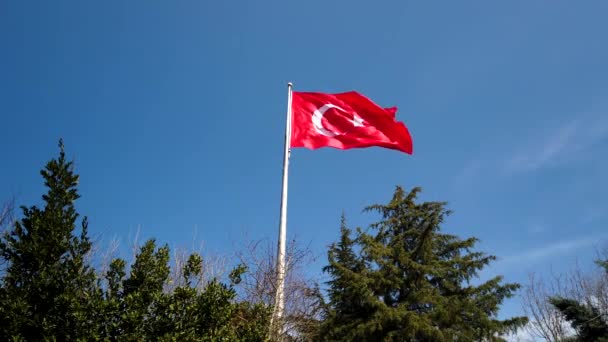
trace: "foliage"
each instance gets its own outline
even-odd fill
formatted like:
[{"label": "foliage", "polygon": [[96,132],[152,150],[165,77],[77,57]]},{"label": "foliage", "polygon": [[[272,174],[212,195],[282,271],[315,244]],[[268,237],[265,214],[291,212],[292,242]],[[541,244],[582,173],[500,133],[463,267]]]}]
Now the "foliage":
[{"label": "foliage", "polygon": [[168,246],[157,247],[154,240],[149,240],[140,248],[129,270],[124,260],[116,259],[111,262],[102,279],[98,278],[87,260],[92,246],[88,234],[86,217],[81,221],[80,230],[75,230],[78,217],[74,204],[79,195],[77,191],[78,177],[74,172],[72,162],[66,160],[63,145],[60,141],[59,157],[50,161],[41,172],[48,191],[43,197],[45,207],[23,207],[23,217],[0,238],[0,254],[6,266],[0,285],[0,341],[71,341],[80,340],[133,341],[153,340],[166,341],[258,341],[266,339],[270,310],[267,305],[236,301],[236,287],[246,270],[246,266],[237,266],[231,273],[227,284],[215,278],[200,286],[192,281],[199,278],[203,267],[203,258],[197,254],[190,255],[181,273],[184,278],[181,285],[165,292],[171,271],[169,266],[170,256]]},{"label": "foliage", "polygon": [[85,258],[91,249],[91,243],[88,237],[87,229],[88,225],[86,217],[82,219],[79,234],[75,231],[78,215],[74,207],[74,201],[80,197],[77,191],[78,175],[73,173],[73,163],[66,160],[63,144],[59,142],[60,151],[59,158],[51,160],[41,172],[48,190],[43,197],[44,207],[22,207],[23,218],[15,223],[12,230],[5,232],[0,240],[0,254],[8,265],[2,280],[0,296],[0,340],[9,340],[11,336],[20,336],[27,340],[41,340],[48,338],[59,340],[74,340],[87,337],[94,325],[91,308],[92,298],[97,295],[95,275]]},{"label": "foliage", "polygon": [[321,324],[317,340],[402,341],[501,341],[500,335],[514,331],[528,322],[524,316],[503,320],[497,318],[499,307],[503,300],[512,296],[520,285],[512,283],[503,283],[501,277],[496,277],[476,286],[471,282],[483,268],[496,258],[473,250],[477,238],[463,240],[453,235],[441,233],[440,227],[449,212],[445,208],[445,203],[433,202],[415,203],[420,189],[416,188],[408,193],[398,186],[389,204],[369,206],[366,210],[380,213],[380,221],[371,225],[370,233],[358,229],[354,235],[342,219],[340,240],[331,246],[328,253],[329,265],[324,269],[330,276],[325,318]]},{"label": "foliage", "polygon": [[[602,297],[595,297],[593,301],[584,302],[571,298],[565,298],[560,296],[556,296],[549,299],[550,303],[555,307],[572,326],[577,332],[576,341],[603,341],[608,342],[608,314],[598,301]],[[605,271],[608,275],[608,260],[597,262]]]},{"label": "foliage", "polygon": [[215,279],[200,290],[193,286],[192,280],[202,272],[203,258],[197,254],[191,254],[183,270],[183,286],[176,287],[171,293],[163,293],[163,285],[167,282],[169,274],[169,249],[165,246],[157,249],[154,240],[149,240],[141,248],[131,269],[130,276],[125,278],[124,261],[120,259],[113,260],[107,276],[108,290],[105,295],[105,315],[100,334],[114,340],[213,341],[258,341],[263,339],[266,333],[268,308],[261,305],[250,305],[246,302],[238,303],[234,301],[236,293],[234,287],[246,269],[243,265],[236,268],[230,274],[230,284],[224,284]]},{"label": "foliage", "polygon": [[[79,175],[75,174],[73,162],[67,160],[61,141],[59,156],[51,160],[41,172],[47,189],[43,207],[23,207],[21,218],[12,222],[0,238],[0,252],[3,268],[0,274],[0,341],[74,341],[79,340],[126,341],[261,341],[267,339],[274,284],[272,252],[258,254],[255,248],[240,257],[252,270],[243,264],[234,268],[227,277],[209,277],[208,262],[198,253],[184,255],[172,270],[170,248],[151,239],[136,249],[134,262],[130,265],[120,257],[110,261],[101,273],[96,273],[90,263],[92,248],[86,216],[81,221],[75,207]],[[477,285],[472,284],[478,272],[495,258],[473,250],[476,238],[463,239],[440,232],[440,227],[448,213],[443,202],[416,203],[417,188],[408,193],[398,188],[389,204],[370,206],[368,210],[378,212],[382,218],[367,231],[350,231],[343,217],[340,232],[340,240],[331,246],[328,252],[329,265],[323,269],[330,275],[327,296],[322,297],[316,284],[295,271],[308,259],[308,252],[291,249],[288,282],[288,305],[283,340],[440,341],[501,341],[500,335],[516,329],[527,322],[523,316],[500,321],[497,317],[500,304],[520,286],[503,282],[500,276]]]},{"label": "foliage", "polygon": [[[608,315],[608,274],[606,261],[597,261],[598,268],[587,271],[577,265],[572,269],[564,273],[555,274],[551,272],[550,277],[543,278],[534,274],[530,275],[530,279],[522,296],[522,308],[531,319],[526,329],[531,335],[550,342],[601,340],[602,333],[607,325]],[[599,259],[608,259],[608,250],[599,253]]]}]

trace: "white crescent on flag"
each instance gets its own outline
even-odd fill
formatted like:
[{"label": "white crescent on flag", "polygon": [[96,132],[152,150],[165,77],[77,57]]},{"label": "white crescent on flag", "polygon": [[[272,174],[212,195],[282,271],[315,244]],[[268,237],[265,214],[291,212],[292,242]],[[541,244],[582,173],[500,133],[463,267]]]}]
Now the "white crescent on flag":
[{"label": "white crescent on flag", "polygon": [[[331,104],[326,104],[321,107],[315,110],[312,116],[312,122],[314,127],[317,132],[328,137],[334,137],[338,135],[345,134],[343,133],[338,133],[328,130],[323,126],[322,121],[323,116],[328,109],[333,108],[347,113],[349,112],[335,105]],[[352,120],[348,120],[353,124],[354,127],[363,127],[363,120],[359,115],[355,113]]]}]

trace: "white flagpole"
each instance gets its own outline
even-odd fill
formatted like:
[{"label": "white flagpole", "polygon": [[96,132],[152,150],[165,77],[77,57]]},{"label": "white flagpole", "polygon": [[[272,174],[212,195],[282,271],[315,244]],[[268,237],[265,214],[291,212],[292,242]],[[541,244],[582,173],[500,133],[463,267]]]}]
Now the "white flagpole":
[{"label": "white flagpole", "polygon": [[291,81],[288,85],[287,115],[285,137],[282,182],[282,187],[280,211],[279,237],[278,241],[276,267],[276,287],[274,311],[271,321],[271,335],[279,339],[282,328],[282,321],[284,310],[284,287],[286,268],[286,239],[287,217],[288,174],[290,150],[292,111],[292,84]]}]

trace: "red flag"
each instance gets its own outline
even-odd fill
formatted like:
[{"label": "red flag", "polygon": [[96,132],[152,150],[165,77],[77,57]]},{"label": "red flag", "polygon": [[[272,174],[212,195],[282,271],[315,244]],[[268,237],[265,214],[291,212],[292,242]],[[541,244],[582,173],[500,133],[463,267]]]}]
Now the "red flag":
[{"label": "red flag", "polygon": [[292,123],[291,146],[315,149],[326,146],[341,149],[360,148],[374,146],[378,146],[397,150],[412,154],[413,149],[411,137],[407,128],[402,122],[396,121],[395,116],[397,108],[382,108],[364,96],[356,92],[350,92],[335,94],[331,94],[304,92],[292,92]]}]

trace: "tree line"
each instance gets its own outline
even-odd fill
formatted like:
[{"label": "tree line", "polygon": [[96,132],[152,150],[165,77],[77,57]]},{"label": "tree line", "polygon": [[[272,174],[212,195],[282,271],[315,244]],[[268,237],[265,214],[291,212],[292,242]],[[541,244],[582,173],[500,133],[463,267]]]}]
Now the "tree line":
[{"label": "tree line", "polygon": [[[152,239],[138,246],[132,264],[121,258],[114,258],[101,270],[93,268],[91,260],[94,245],[89,235],[88,220],[77,213],[74,202],[80,197],[74,163],[66,159],[64,147],[60,140],[58,156],[50,160],[40,172],[46,187],[41,206],[23,206],[19,215],[13,215],[10,204],[2,212],[0,223],[5,228],[0,240],[0,341],[265,341],[272,338],[287,341],[500,341],[528,324],[527,316],[499,319],[499,309],[504,300],[515,295],[520,284],[505,282],[500,275],[480,283],[477,274],[496,258],[475,249],[477,238],[463,238],[442,232],[443,221],[451,213],[444,202],[422,202],[418,200],[419,188],[408,190],[397,187],[388,203],[372,205],[365,210],[379,214],[379,220],[364,228],[349,228],[343,216],[337,239],[327,250],[327,264],[323,270],[330,280],[320,285],[299,273],[307,256],[306,249],[290,248],[287,283],[287,306],[280,336],[271,335],[269,330],[274,288],[274,252],[253,243],[245,253],[240,253],[234,266],[224,276],[205,273],[208,264],[200,252],[183,255],[173,265],[169,247]],[[551,302],[584,338],[604,333],[602,313],[575,298],[555,297]],[[591,328],[586,317],[596,317]]]}]

